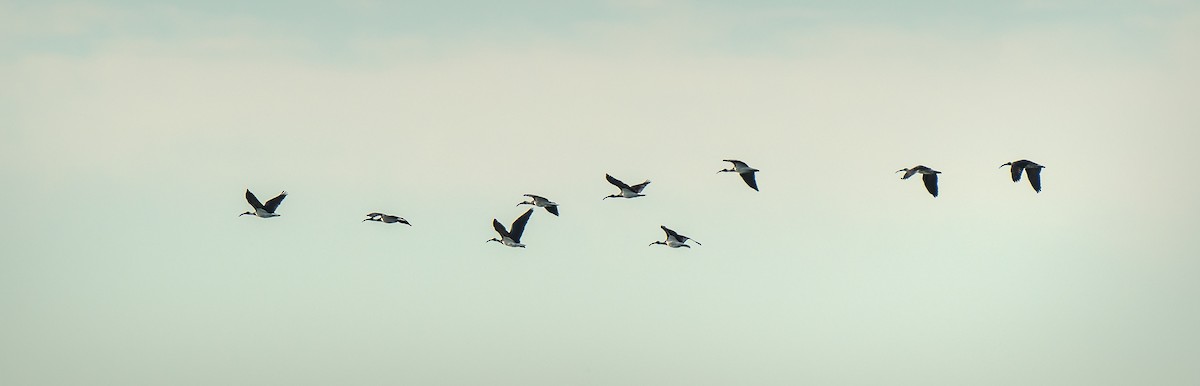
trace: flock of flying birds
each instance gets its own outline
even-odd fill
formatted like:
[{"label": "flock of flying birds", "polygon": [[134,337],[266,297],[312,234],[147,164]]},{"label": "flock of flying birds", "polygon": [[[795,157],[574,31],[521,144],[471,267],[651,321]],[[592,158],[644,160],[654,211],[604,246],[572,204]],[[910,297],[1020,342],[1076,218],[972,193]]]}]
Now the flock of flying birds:
[{"label": "flock of flying birds", "polygon": [[[500,237],[487,240],[487,242],[497,242],[510,247],[526,247],[520,241],[526,225],[535,210],[531,208],[520,216],[507,228],[497,220],[493,219],[493,227]],[[1028,160],[1021,160],[1002,164],[1001,167],[1010,166],[1012,182],[1019,182],[1023,173],[1027,174],[1032,188],[1037,192],[1041,191],[1040,173],[1043,166]],[[277,217],[276,211],[287,195],[286,191],[262,204],[255,195],[247,189],[244,196],[253,209],[239,215],[250,215],[262,218]],[[906,172],[900,179],[907,179],[920,173],[926,189],[934,197],[938,196],[937,176],[940,172],[923,165],[918,165],[911,168],[900,169],[895,173]],[[646,196],[642,193],[651,181],[647,180],[635,185],[629,185],[607,174],[606,180],[619,189],[619,193],[610,195],[603,198],[624,198],[628,199]],[[716,173],[729,172],[737,173],[750,188],[758,191],[754,173],[760,171],[739,160],[723,160],[733,164],[732,168],[720,170]],[[666,240],[653,242],[648,245],[665,245],[672,248],[689,247],[687,240],[702,245],[697,241],[674,231],[664,226],[659,226],[666,234]],[[558,204],[544,197],[531,194],[524,194],[529,200],[518,203],[517,206],[526,205],[543,208],[555,216],[559,215]],[[399,223],[412,226],[407,220],[401,217],[377,212],[368,213],[364,221],[374,221],[389,224]]]}]

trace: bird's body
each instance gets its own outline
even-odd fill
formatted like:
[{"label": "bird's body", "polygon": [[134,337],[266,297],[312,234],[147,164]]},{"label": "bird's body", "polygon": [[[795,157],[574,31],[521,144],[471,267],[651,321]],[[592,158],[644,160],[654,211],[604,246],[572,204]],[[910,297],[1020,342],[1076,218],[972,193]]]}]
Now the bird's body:
[{"label": "bird's body", "polygon": [[906,173],[900,178],[907,179],[918,173],[922,175],[922,179],[927,190],[932,196],[937,197],[938,195],[937,174],[942,173],[922,165],[918,165],[911,168],[907,168],[896,171]]},{"label": "bird's body", "polygon": [[733,168],[720,170],[718,173],[725,172],[735,172],[739,174],[746,184],[754,190],[758,191],[754,173],[760,170],[748,166],[746,163],[736,160],[723,160],[726,162],[730,162],[733,164]]},{"label": "bird's body", "polygon": [[497,233],[501,236],[499,239],[495,238],[487,240],[489,242],[494,241],[510,247],[516,247],[525,248],[525,245],[520,242],[524,229],[533,211],[532,207],[513,222],[510,229],[506,229],[498,220],[493,219],[493,226]]},{"label": "bird's body", "polygon": [[1011,177],[1013,182],[1019,182],[1023,172],[1027,173],[1029,181],[1035,191],[1040,193],[1041,189],[1040,173],[1044,166],[1043,166],[1031,161],[1022,159],[1018,161],[1010,162],[1001,165],[1000,167],[1010,166]]},{"label": "bird's body", "polygon": [[702,245],[702,244],[686,236],[681,235],[674,231],[664,226],[659,227],[666,233],[666,237],[665,241],[656,241],[649,244],[650,246],[658,244],[668,246],[672,248],[678,248],[683,247],[690,248],[690,246],[685,243],[689,240],[693,241],[698,245]]},{"label": "bird's body", "polygon": [[240,214],[239,217],[245,215],[250,215],[262,218],[267,218],[280,216],[275,212],[287,194],[286,190],[277,196],[267,201],[266,204],[261,203],[253,193],[247,189],[245,193],[245,197],[248,203],[253,207],[253,211],[250,211]]},{"label": "bird's body", "polygon": [[531,205],[544,208],[553,215],[557,216],[559,215],[558,208],[558,204],[550,200],[543,197],[531,194],[524,194],[531,199],[520,203],[516,206],[525,205]]},{"label": "bird's body", "polygon": [[644,194],[640,194],[651,181],[647,180],[637,185],[630,186],[615,178],[610,175],[606,174],[607,181],[620,189],[620,193],[608,196],[603,199],[612,198],[632,198],[644,196]]},{"label": "bird's body", "polygon": [[401,217],[392,215],[385,214],[377,212],[367,214],[367,219],[362,220],[363,222],[368,221],[373,221],[390,224],[395,223],[400,223],[411,226],[411,224],[405,219]]}]

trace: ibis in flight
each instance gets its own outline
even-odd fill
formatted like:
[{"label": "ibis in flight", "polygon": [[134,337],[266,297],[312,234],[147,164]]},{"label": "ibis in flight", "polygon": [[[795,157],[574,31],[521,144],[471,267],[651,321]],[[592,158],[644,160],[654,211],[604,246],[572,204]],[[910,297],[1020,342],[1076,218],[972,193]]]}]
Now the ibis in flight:
[{"label": "ibis in flight", "polygon": [[666,245],[672,248],[678,248],[683,247],[690,248],[690,246],[685,243],[690,239],[698,245],[703,245],[697,241],[693,240],[686,236],[681,235],[674,231],[664,226],[659,227],[666,233],[666,237],[665,241],[656,241],[648,245],[652,246],[657,244]]},{"label": "ibis in flight", "polygon": [[533,212],[533,208],[531,208],[513,222],[510,229],[506,230],[504,226],[496,219],[493,220],[493,226],[496,231],[502,238],[494,238],[487,240],[489,242],[494,241],[510,247],[516,247],[525,248],[526,246],[520,243],[521,236],[528,221]]},{"label": "ibis in flight", "polygon": [[532,205],[538,207],[542,207],[555,216],[559,216],[558,208],[558,204],[544,197],[531,194],[524,194],[524,196],[529,197],[530,200],[521,202],[516,206],[525,205]]},{"label": "ibis in flight", "polygon": [[620,189],[621,193],[607,196],[603,199],[612,198],[632,198],[644,196],[644,194],[640,194],[651,181],[647,180],[637,185],[630,186],[606,173],[606,180]]},{"label": "ibis in flight", "polygon": [[373,221],[390,224],[395,223],[400,223],[411,226],[411,224],[405,219],[401,217],[392,215],[385,214],[377,212],[372,212],[374,213],[367,214],[367,218],[361,221]]},{"label": "ibis in flight", "polygon": [[251,215],[263,218],[267,218],[281,216],[275,213],[276,210],[287,195],[286,191],[282,192],[277,196],[267,201],[265,205],[261,203],[253,193],[247,189],[245,193],[245,197],[249,204],[253,207],[253,211],[248,211],[239,215],[239,217],[245,215]]},{"label": "ibis in flight", "polygon": [[922,165],[918,165],[912,168],[907,168],[896,171],[898,172],[905,172],[901,179],[907,179],[918,173],[922,174],[922,179],[926,188],[932,196],[937,197],[938,195],[937,176],[940,172]]},{"label": "ibis in flight", "polygon": [[1023,171],[1028,174],[1028,179],[1035,192],[1041,192],[1040,171],[1045,167],[1043,166],[1031,161],[1022,159],[1022,160],[1006,163],[1000,166],[1001,168],[1005,166],[1010,166],[1011,176],[1013,182],[1019,182]]},{"label": "ibis in flight", "polygon": [[746,163],[738,160],[724,160],[725,162],[729,162],[733,164],[733,168],[720,170],[718,173],[725,172],[734,172],[738,173],[748,186],[757,191],[759,190],[755,180],[755,172],[760,170],[748,166]]}]

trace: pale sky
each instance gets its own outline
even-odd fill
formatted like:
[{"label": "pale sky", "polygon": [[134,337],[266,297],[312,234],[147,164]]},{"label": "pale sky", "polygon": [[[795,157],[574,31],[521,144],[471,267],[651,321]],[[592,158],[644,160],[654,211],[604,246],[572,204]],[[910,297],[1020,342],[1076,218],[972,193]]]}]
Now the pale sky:
[{"label": "pale sky", "polygon": [[[1200,384],[1200,237],[1200,182],[1191,176],[1200,160],[1200,3],[1189,1],[814,2],[810,1],[384,2],[0,2],[0,293],[0,384],[13,385],[1189,385]],[[507,224],[523,212],[523,193],[541,194],[560,203],[561,218],[536,211],[518,250],[489,242],[493,217]],[[1040,195],[997,166],[1025,157],[1046,166]],[[265,199],[288,190],[277,219],[243,218],[245,188]],[[943,171],[939,198],[892,172],[919,164]],[[613,201],[605,172],[632,184],[650,178],[645,198]],[[758,168],[759,193],[721,170],[729,157]],[[646,245],[662,238],[663,224],[704,243],[687,250]],[[360,222],[374,210],[404,216],[413,227]]]}]

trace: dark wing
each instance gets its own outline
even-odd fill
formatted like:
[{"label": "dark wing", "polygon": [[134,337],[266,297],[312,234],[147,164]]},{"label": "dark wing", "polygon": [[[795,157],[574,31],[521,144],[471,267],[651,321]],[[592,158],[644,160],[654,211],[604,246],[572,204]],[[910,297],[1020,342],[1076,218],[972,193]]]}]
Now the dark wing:
[{"label": "dark wing", "polygon": [[533,212],[533,208],[531,208],[513,222],[511,229],[510,236],[514,241],[519,243],[526,225]]},{"label": "dark wing", "polygon": [[726,162],[730,162],[734,164],[735,168],[741,167],[742,168],[748,167],[749,166],[745,163],[741,161],[737,160],[731,160],[727,159],[722,161]]},{"label": "dark wing", "polygon": [[366,215],[369,218],[373,218],[381,216],[383,216],[383,214],[378,212],[373,212]]},{"label": "dark wing", "polygon": [[606,174],[606,177],[607,181],[619,188],[622,189],[630,189],[630,187],[626,184],[610,175]]},{"label": "dark wing", "polygon": [[666,234],[668,239],[673,238],[677,240],[680,238],[679,234],[674,231],[670,229],[660,225],[660,227]]},{"label": "dark wing", "polygon": [[540,200],[545,200],[545,198],[543,197],[531,194],[524,194],[523,196],[529,197],[535,200],[542,199]]},{"label": "dark wing", "polygon": [[551,206],[546,206],[545,209],[552,214],[556,216],[560,216],[559,215],[558,207],[555,205],[549,205]]},{"label": "dark wing", "polygon": [[925,186],[929,192],[931,194],[935,197],[939,196],[938,195],[938,188],[937,181],[938,179],[937,174],[923,174],[922,177]]},{"label": "dark wing", "polygon": [[281,193],[281,194],[267,201],[263,207],[267,212],[274,213],[278,207],[287,195],[287,191]]},{"label": "dark wing", "polygon": [[740,175],[747,185],[757,191],[759,190],[757,187],[755,179],[755,172],[750,172],[748,173],[744,173],[740,174]]},{"label": "dark wing", "polygon": [[1042,168],[1038,167],[1033,168],[1029,168],[1027,171],[1029,180],[1031,184],[1035,191],[1040,192],[1041,188],[1040,173]]},{"label": "dark wing", "polygon": [[510,237],[508,232],[504,227],[498,220],[494,219],[493,221],[493,225],[494,229],[498,232],[501,237]]},{"label": "dark wing", "polygon": [[630,189],[631,190],[636,193],[641,193],[644,188],[651,182],[647,180],[647,181],[644,182],[636,185],[631,186]]},{"label": "dark wing", "polygon": [[258,200],[254,194],[247,189],[245,195],[246,199],[253,208],[257,209],[263,207],[263,204]]},{"label": "dark wing", "polygon": [[1014,163],[1010,168],[1012,180],[1014,182],[1020,181],[1022,175],[1023,167],[1018,166],[1018,163]]}]

